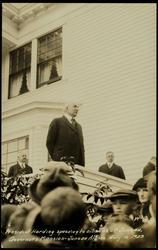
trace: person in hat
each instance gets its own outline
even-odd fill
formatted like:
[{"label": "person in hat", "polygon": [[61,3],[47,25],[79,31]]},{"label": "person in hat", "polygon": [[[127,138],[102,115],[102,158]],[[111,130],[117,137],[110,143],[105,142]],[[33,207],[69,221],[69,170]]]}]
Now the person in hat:
[{"label": "person in hat", "polygon": [[142,220],[143,223],[149,222],[147,221],[150,220],[152,212],[151,210],[151,206],[149,198],[149,191],[147,185],[147,180],[143,178],[141,178],[137,180],[133,187],[133,191],[134,189],[137,193],[139,198],[140,206],[140,216]]},{"label": "person in hat", "polygon": [[137,193],[134,191],[126,189],[122,189],[116,192],[111,195],[110,199],[112,202],[112,206],[114,214],[127,214],[129,215],[132,210],[132,209],[136,203],[138,199]]},{"label": "person in hat", "polygon": [[65,105],[64,115],[61,117],[53,119],[49,127],[46,141],[46,145],[49,153],[53,161],[61,161],[61,158],[66,157],[66,158],[73,157],[74,161],[74,164],[77,164],[81,166],[85,166],[85,159],[84,144],[82,128],[80,124],[75,119],[79,110],[80,105],[76,103],[72,103],[70,102]]},{"label": "person in hat", "polygon": [[141,223],[140,218],[136,219],[138,211],[138,196],[136,192],[132,190],[124,189],[122,189],[112,194],[111,197],[109,197],[112,202],[113,213],[112,216],[121,215],[126,216],[131,220],[131,224],[132,224],[134,228],[139,226]]}]

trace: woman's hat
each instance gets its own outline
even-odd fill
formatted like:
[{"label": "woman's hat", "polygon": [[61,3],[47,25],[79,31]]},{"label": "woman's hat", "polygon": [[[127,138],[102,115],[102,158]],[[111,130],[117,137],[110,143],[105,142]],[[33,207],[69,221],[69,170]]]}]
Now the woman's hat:
[{"label": "woman's hat", "polygon": [[133,190],[123,189],[120,190],[112,194],[111,197],[108,198],[112,201],[116,199],[124,199],[133,200],[137,200],[138,198],[137,192]]}]

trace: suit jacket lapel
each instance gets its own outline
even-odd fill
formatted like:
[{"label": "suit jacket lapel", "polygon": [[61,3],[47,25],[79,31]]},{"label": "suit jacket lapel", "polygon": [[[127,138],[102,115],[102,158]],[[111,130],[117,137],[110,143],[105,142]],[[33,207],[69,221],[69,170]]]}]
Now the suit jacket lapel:
[{"label": "suit jacket lapel", "polygon": [[109,167],[107,163],[106,162],[106,166],[108,169],[109,170],[113,169],[114,165],[114,162],[110,168]]},{"label": "suit jacket lapel", "polygon": [[[77,128],[74,127],[68,120],[64,115],[63,117],[67,125],[76,132],[77,132]],[[76,124],[77,124],[77,123],[76,122]]]},{"label": "suit jacket lapel", "polygon": [[18,161],[17,164],[18,169],[21,169],[21,166]]}]

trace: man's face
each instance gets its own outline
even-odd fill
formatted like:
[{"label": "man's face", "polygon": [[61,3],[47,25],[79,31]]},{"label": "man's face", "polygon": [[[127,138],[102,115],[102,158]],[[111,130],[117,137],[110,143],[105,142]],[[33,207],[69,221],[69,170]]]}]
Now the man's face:
[{"label": "man's face", "polygon": [[107,162],[111,163],[112,161],[113,163],[114,158],[114,154],[112,152],[108,152],[106,155]]},{"label": "man's face", "polygon": [[70,116],[75,117],[76,117],[79,110],[79,105],[77,104],[69,104],[67,108],[67,112]]},{"label": "man's face", "polygon": [[147,202],[149,199],[149,193],[147,188],[139,188],[138,187],[137,192],[139,199],[140,202],[143,203]]},{"label": "man's face", "polygon": [[27,163],[27,156],[24,152],[23,154],[20,154],[18,158],[19,161],[23,163]]}]

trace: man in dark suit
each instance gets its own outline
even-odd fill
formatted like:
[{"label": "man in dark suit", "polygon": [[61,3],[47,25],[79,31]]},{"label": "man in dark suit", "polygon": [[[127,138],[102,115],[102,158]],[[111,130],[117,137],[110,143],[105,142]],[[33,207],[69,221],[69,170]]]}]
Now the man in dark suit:
[{"label": "man in dark suit", "polygon": [[55,118],[50,124],[47,136],[46,145],[49,153],[53,161],[61,161],[62,156],[63,157],[73,157],[74,159],[74,163],[85,167],[84,143],[83,138],[82,128],[80,124],[74,119],[77,115],[79,109],[79,105],[74,103],[70,103],[65,106],[65,112],[63,116],[59,118]]},{"label": "man in dark suit", "polygon": [[117,177],[123,179],[125,179],[125,175],[123,170],[121,166],[116,165],[113,161],[114,161],[114,156],[113,152],[110,151],[106,153],[106,160],[107,160],[106,164],[101,165],[99,168],[99,172],[101,172]]},{"label": "man in dark suit", "polygon": [[8,174],[8,177],[15,177],[19,175],[23,175],[32,173],[33,171],[33,170],[30,166],[26,164],[27,160],[27,155],[25,153],[21,152],[18,155],[18,159],[17,164],[14,165],[10,167]]}]

